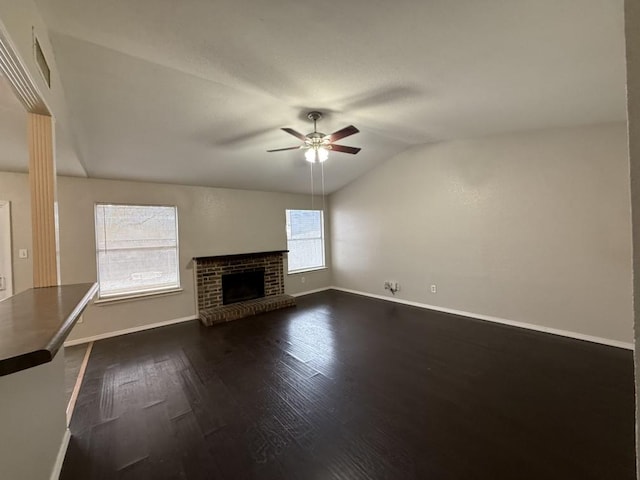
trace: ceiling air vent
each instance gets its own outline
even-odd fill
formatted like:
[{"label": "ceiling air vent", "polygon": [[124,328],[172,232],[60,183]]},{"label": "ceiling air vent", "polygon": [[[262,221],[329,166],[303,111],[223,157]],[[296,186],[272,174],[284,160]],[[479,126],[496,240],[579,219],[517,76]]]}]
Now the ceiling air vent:
[{"label": "ceiling air vent", "polygon": [[34,44],[35,52],[35,58],[38,66],[48,87],[51,88],[51,74],[50,69],[43,52],[39,42],[37,38],[35,38],[35,46]]}]

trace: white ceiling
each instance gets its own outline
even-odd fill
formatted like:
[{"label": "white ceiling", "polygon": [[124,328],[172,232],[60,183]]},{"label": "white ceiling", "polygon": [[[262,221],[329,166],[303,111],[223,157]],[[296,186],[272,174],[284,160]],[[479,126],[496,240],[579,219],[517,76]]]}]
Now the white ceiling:
[{"label": "white ceiling", "polygon": [[332,154],[325,168],[327,192],[334,191],[398,152],[416,144],[511,131],[625,120],[625,74],[622,0],[431,0],[395,1],[365,0],[310,2],[295,0],[152,0],[93,2],[82,0],[37,0],[50,31],[80,154],[89,176],[280,191],[308,192],[309,170],[300,151],[265,153],[267,149],[297,145],[297,140],[278,129],[287,126],[306,133],[312,129],[305,112],[316,108],[329,114],[318,126],[325,134],[354,123],[362,132],[338,142],[363,148],[358,155]]}]

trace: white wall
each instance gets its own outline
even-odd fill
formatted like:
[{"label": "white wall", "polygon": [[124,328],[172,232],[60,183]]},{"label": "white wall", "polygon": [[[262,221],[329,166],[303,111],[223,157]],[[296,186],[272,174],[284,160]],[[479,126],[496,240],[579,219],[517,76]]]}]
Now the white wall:
[{"label": "white wall", "polygon": [[64,381],[64,354],[60,350],[52,362],[8,375],[0,377],[0,460],[0,478],[8,480],[47,480],[51,476],[66,428]]},{"label": "white wall", "polygon": [[[94,203],[101,202],[178,205],[181,283],[184,291],[178,294],[123,302],[90,306],[84,316],[84,322],[74,328],[69,340],[83,338],[164,321],[193,316],[195,312],[195,295],[192,257],[286,249],[285,208],[310,208],[310,196],[303,195],[133,182],[58,177],[61,275],[63,284],[96,281],[96,267],[94,224]],[[285,289],[287,293],[295,293],[330,286],[330,269],[305,274],[305,283],[301,283],[301,275],[286,276]]]},{"label": "white wall", "polygon": [[[27,175],[21,174],[0,172],[0,200],[7,200],[11,202],[12,233],[12,250],[14,295],[33,286],[33,266],[30,253],[31,253],[32,237],[29,184]],[[18,254],[18,249],[27,249],[30,256],[26,259],[19,259]]]},{"label": "white wall", "polygon": [[[627,142],[624,123],[579,128],[529,132],[422,146],[399,155],[331,196],[333,273],[335,286],[369,293],[384,294],[383,280],[399,280],[401,288],[397,298],[622,342],[632,342],[631,263]],[[429,284],[437,284],[437,294],[429,293]]]},{"label": "white wall", "polygon": [[[45,480],[51,477],[66,429],[64,382],[64,356],[60,351],[52,362],[0,378],[0,477],[15,480]],[[66,123],[66,109],[64,97],[47,32],[33,0],[0,0],[0,22],[10,37],[13,45],[40,91],[49,109],[60,123]],[[20,248],[26,248],[31,252],[31,231],[30,196],[27,175],[0,173],[0,198],[12,202],[12,232],[14,287],[15,294],[32,287],[33,280],[31,259],[19,259],[16,252]],[[34,32],[38,39],[51,67],[52,81],[51,88],[46,87],[35,63],[32,47]],[[80,174],[84,173],[81,168],[75,170]]]}]

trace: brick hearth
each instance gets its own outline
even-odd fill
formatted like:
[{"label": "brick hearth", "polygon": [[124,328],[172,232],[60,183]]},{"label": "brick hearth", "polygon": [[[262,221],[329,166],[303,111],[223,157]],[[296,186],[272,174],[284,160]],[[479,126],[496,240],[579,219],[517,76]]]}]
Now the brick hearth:
[{"label": "brick hearth", "polygon": [[[214,324],[233,320],[268,311],[286,307],[295,306],[295,299],[284,292],[283,256],[287,251],[272,251],[220,256],[200,257],[194,258],[196,272],[198,312],[202,323],[209,326]],[[230,273],[250,272],[264,270],[265,284],[265,297],[223,306],[222,285],[222,275]]]}]

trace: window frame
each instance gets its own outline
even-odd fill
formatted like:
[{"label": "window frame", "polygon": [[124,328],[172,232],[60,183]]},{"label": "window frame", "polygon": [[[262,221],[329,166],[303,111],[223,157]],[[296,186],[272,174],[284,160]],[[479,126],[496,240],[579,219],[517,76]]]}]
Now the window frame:
[{"label": "window frame", "polygon": [[[287,275],[291,275],[296,274],[321,270],[327,269],[326,260],[326,240],[325,229],[324,210],[320,209],[285,208],[285,231],[288,251],[290,252],[289,242],[293,239],[289,239],[289,230],[287,227],[289,224],[287,220],[287,213],[290,211],[311,211],[320,213],[321,229],[321,235],[320,237],[322,249],[322,265],[320,266],[306,267],[294,270],[290,270],[289,263],[287,260]],[[319,238],[315,237],[307,240],[316,240]]]},{"label": "window frame", "polygon": [[[179,229],[178,206],[173,204],[156,204],[134,203],[108,202],[94,202],[94,228],[96,271],[96,277],[98,285],[98,292],[95,304],[115,302],[173,294],[183,291],[181,283],[180,266],[180,252]],[[100,263],[99,256],[100,252],[97,233],[97,218],[99,206],[143,207],[162,207],[173,208],[175,212],[176,252],[176,267],[177,281],[175,285],[152,288],[142,288],[123,292],[108,294],[103,294],[100,287]]]}]

